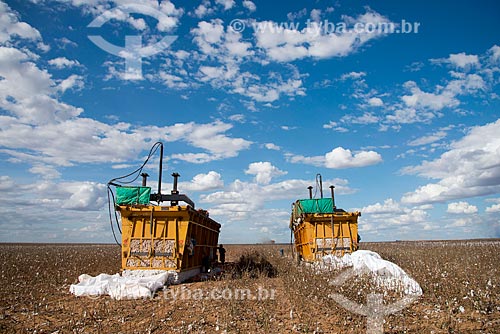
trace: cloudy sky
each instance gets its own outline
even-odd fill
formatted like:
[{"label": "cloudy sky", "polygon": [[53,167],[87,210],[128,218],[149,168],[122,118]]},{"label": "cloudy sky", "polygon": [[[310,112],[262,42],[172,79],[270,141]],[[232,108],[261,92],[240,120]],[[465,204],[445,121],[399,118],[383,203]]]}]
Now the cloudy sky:
[{"label": "cloudy sky", "polygon": [[[0,0],[0,242],[113,242],[106,210],[106,182],[114,177],[124,175],[141,165],[154,141],[165,143],[164,190],[171,189],[171,172],[180,172],[180,189],[222,224],[221,243],[288,242],[290,237],[288,226],[291,202],[308,196],[307,186],[315,184],[316,173],[322,174],[326,194],[331,183],[337,187],[337,207],[363,212],[359,224],[363,241],[500,237],[500,19],[500,6],[494,1],[387,1],[370,4],[358,1],[313,1],[201,0],[193,1],[57,0]],[[155,183],[158,160],[156,156],[145,168]]]}]

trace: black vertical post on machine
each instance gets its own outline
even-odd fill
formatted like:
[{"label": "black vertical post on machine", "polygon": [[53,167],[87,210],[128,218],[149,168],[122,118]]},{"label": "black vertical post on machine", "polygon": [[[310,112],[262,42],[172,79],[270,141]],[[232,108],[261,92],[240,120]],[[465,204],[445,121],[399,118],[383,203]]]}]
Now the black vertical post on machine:
[{"label": "black vertical post on machine", "polygon": [[161,202],[161,189],[162,175],[163,153],[163,144],[161,144],[160,147],[160,154],[159,171],[158,189],[157,193]]},{"label": "black vertical post on machine", "polygon": [[176,172],[175,171],[172,175],[174,179],[173,184],[173,191],[172,189],[171,194],[179,194],[178,187],[178,178],[181,175]]},{"label": "black vertical post on machine", "polygon": [[[174,184],[173,189],[170,194],[161,194],[162,175],[163,169],[163,158],[164,148],[162,143],[160,143],[160,152],[158,186],[158,193],[150,195],[150,200],[158,202],[158,204],[162,202],[169,201],[171,202],[171,205],[177,205],[181,200],[189,205],[194,209],[195,208],[195,204],[188,196],[184,194],[180,194],[177,189],[179,173],[173,173],[172,175],[174,178]],[[147,176],[143,176],[143,183],[144,181]]]},{"label": "black vertical post on machine", "polygon": [[318,173],[316,176],[316,182],[317,180],[317,183],[319,178],[319,183],[320,197],[322,200],[323,196],[322,182],[322,178],[321,174]]},{"label": "black vertical post on machine", "polygon": [[149,174],[145,173],[141,173],[140,175],[142,178],[142,186],[145,187],[147,186],[147,179],[149,176]]},{"label": "black vertical post on machine", "polygon": [[[173,179],[174,177],[173,184],[173,188],[170,194],[174,196],[179,194],[178,187],[178,177],[181,175],[178,173],[174,172],[173,174],[172,172]],[[171,203],[171,205],[178,205],[178,201],[174,200],[172,200]]]},{"label": "black vertical post on machine", "polygon": [[312,195],[313,197],[312,192],[313,187],[312,186],[308,186],[308,188],[307,188],[309,191],[309,199],[312,199],[313,198]]},{"label": "black vertical post on machine", "polygon": [[332,205],[334,212],[336,208],[335,201],[334,192],[335,186],[331,185],[330,187],[331,191]]}]

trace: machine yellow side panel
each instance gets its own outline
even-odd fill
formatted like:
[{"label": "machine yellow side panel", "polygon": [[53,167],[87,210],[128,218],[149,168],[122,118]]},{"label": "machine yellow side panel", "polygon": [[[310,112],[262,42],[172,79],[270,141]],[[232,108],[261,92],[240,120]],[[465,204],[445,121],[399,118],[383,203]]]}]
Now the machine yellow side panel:
[{"label": "machine yellow side panel", "polygon": [[207,215],[194,210],[186,206],[145,206],[120,206],[119,211],[121,215],[122,225],[122,269],[150,269],[182,271],[200,267],[203,257],[207,255],[214,259],[220,229],[220,225],[211,219]]},{"label": "machine yellow side panel", "polygon": [[303,261],[315,261],[321,259],[323,256],[331,254],[337,256],[342,256],[346,253],[351,253],[357,249],[358,245],[357,235],[358,235],[357,213],[346,213],[342,214],[309,214],[305,215],[303,221],[294,228],[295,246],[297,253]]}]

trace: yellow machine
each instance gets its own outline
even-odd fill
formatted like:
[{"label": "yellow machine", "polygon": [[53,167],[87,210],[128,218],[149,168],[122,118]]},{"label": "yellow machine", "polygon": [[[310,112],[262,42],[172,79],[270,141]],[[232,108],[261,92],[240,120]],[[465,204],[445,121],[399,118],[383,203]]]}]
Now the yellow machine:
[{"label": "yellow machine", "polygon": [[362,214],[359,212],[347,212],[341,209],[337,209],[335,205],[334,190],[334,186],[330,186],[332,198],[323,198],[321,175],[318,174],[321,196],[321,198],[315,199],[312,198],[312,187],[309,187],[309,199],[298,200],[293,204],[290,225],[294,238],[294,247],[297,259],[310,262],[318,260],[327,255],[331,254],[337,256],[342,256],[346,253],[351,253],[359,248],[358,241],[359,241],[358,230],[358,217]]},{"label": "yellow machine", "polygon": [[122,219],[122,269],[147,269],[176,270],[183,271],[201,267],[203,257],[208,256],[211,261],[216,258],[216,249],[221,225],[209,218],[207,212],[194,210],[190,205],[183,206],[129,205],[120,205],[118,209]]},{"label": "yellow machine", "polygon": [[[170,194],[161,194],[161,178],[163,147],[162,143],[156,143],[150,151],[150,157],[160,146],[160,168],[157,194],[151,194],[151,188],[146,186],[148,174],[141,173],[148,160],[136,171],[124,177],[111,180],[108,185],[116,186],[116,197],[111,193],[116,211],[121,215],[121,225],[115,215],[117,226],[122,231],[121,244],[122,269],[140,269],[173,270],[190,274],[186,277],[198,274],[202,265],[213,261],[216,257],[217,244],[221,225],[209,217],[209,213],[204,210],[196,210],[194,202],[187,196],[178,192],[177,185],[179,174],[173,173],[174,180],[173,189]],[[142,186],[123,186],[129,183],[121,180],[135,174],[143,176]],[[161,205],[168,201],[171,205]],[[184,206],[178,203],[185,202]]]}]

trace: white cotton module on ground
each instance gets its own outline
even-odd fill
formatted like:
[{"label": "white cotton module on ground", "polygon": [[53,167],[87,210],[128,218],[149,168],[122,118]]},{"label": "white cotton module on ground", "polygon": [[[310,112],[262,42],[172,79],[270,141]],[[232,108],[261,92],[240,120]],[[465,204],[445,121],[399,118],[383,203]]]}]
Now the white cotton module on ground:
[{"label": "white cotton module on ground", "polygon": [[113,275],[105,274],[101,274],[95,277],[83,274],[78,277],[79,283],[70,286],[70,292],[77,296],[87,296],[94,297],[102,295],[108,295],[112,298],[117,300],[146,298],[152,297],[157,290],[161,289],[164,285],[179,284],[201,272],[198,267],[184,272],[179,272],[172,270],[167,271],[161,270],[124,270],[121,275],[118,273]]},{"label": "white cotton module on ground", "polygon": [[[111,275],[105,274],[101,274],[95,277],[84,274],[79,276],[79,283],[70,286],[70,292],[78,296],[89,296],[93,297],[103,295],[107,295],[116,300],[146,298],[151,297],[158,289],[162,288],[165,284],[171,280],[177,280],[176,272],[143,270],[135,270],[133,271],[124,271],[122,275],[118,274]],[[172,277],[174,272],[176,278]]]},{"label": "white cotton module on ground", "polygon": [[322,258],[322,260],[318,265],[319,269],[324,269],[328,268],[337,269],[341,269],[351,267],[357,276],[365,274],[369,274],[376,286],[389,289],[403,289],[405,294],[418,295],[422,295],[422,290],[419,284],[413,279],[402,269],[397,265],[389,261],[383,259],[375,252],[364,250],[359,250],[350,254],[346,254],[342,257],[337,257],[332,255],[328,255]]}]

